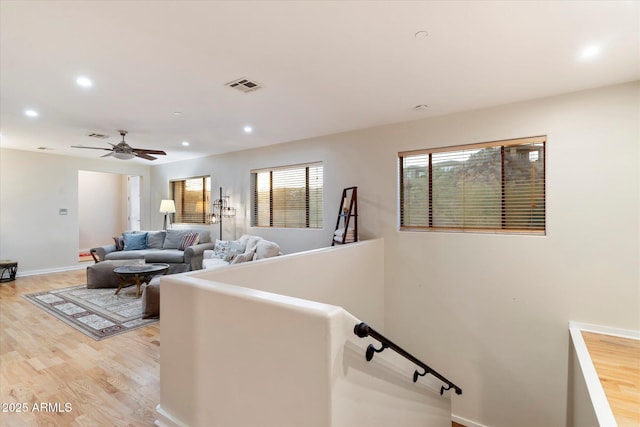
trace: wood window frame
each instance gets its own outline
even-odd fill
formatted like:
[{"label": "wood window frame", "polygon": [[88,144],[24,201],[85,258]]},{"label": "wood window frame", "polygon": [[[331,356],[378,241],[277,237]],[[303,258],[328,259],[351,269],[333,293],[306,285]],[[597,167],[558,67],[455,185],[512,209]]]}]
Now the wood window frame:
[{"label": "wood window frame", "polygon": [[[174,201],[176,208],[176,213],[172,214],[172,222],[178,223],[207,225],[210,223],[211,207],[211,175],[205,175],[203,176],[197,176],[172,180],[169,181],[169,192],[170,198]],[[186,187],[189,180],[202,180],[201,189],[198,196],[193,200],[187,200]],[[179,185],[180,189],[176,189]]]},{"label": "wood window frame", "polygon": [[[324,199],[323,166],[322,162],[309,163],[251,170],[251,190],[252,194],[251,227],[308,229],[323,229],[323,204]],[[281,215],[287,216],[288,207],[284,204],[279,209],[279,215],[275,212],[277,205],[282,203],[282,197],[278,198],[276,188],[285,184],[287,178],[277,178],[278,173],[297,172],[301,174],[304,170],[304,178],[299,180],[292,180],[298,188],[304,188],[304,192],[302,197],[304,206],[304,218],[288,220]],[[313,168],[319,169],[320,186],[314,194],[311,181],[311,172]],[[270,206],[264,207],[265,201]],[[268,197],[263,196],[268,191]],[[268,189],[264,190],[268,183]],[[300,206],[296,206],[299,211]]]},{"label": "wood window frame", "polygon": [[[547,136],[541,136],[496,141],[465,145],[398,152],[399,188],[399,231],[446,231],[492,233],[546,235],[546,150]],[[499,226],[443,226],[436,224],[434,209],[436,202],[434,198],[434,175],[433,155],[479,150],[500,147],[500,190],[500,215]],[[531,197],[531,212],[537,207],[535,225],[525,226],[513,226],[518,220],[509,221],[510,209],[522,211],[521,205],[513,204],[514,199],[521,196],[506,196],[507,188],[510,183],[506,173],[505,160],[505,151],[513,147],[528,147],[540,147],[541,155],[541,164],[536,166],[542,170],[542,176],[537,176],[533,172],[532,185],[535,189],[536,183],[541,182],[541,186]],[[418,217],[425,223],[419,225],[413,224],[406,224],[405,215],[410,198],[405,192],[407,187],[404,167],[405,159],[419,157],[428,158],[427,175],[428,183],[424,197],[427,202],[427,211]],[[542,201],[542,206],[535,206],[538,200]],[[530,163],[538,161],[529,158]],[[512,202],[508,207],[508,201]]]}]

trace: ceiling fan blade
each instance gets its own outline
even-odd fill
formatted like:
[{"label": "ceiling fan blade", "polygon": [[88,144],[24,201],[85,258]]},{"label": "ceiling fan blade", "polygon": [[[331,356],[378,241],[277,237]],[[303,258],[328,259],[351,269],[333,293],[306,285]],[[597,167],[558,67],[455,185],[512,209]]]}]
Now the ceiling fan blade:
[{"label": "ceiling fan blade", "polygon": [[141,149],[133,148],[132,151],[136,153],[147,154],[162,155],[166,155],[166,152],[165,152],[161,150],[153,150]]},{"label": "ceiling fan blade", "polygon": [[137,151],[134,151],[134,155],[137,157],[152,161],[158,159],[145,153],[141,153]]},{"label": "ceiling fan blade", "polygon": [[111,151],[113,149],[111,148],[96,147],[80,146],[71,146],[71,148],[80,148],[91,149],[95,149]]},{"label": "ceiling fan blade", "polygon": [[108,157],[113,155],[114,153],[112,150],[111,152],[106,154],[100,157]]}]

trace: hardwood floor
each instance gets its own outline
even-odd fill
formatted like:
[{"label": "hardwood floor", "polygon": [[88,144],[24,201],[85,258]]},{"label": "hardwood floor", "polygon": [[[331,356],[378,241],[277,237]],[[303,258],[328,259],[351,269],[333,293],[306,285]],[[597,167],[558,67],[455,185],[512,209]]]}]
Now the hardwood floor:
[{"label": "hardwood floor", "polygon": [[0,405],[0,426],[152,426],[155,420],[155,409],[160,397],[159,381],[160,375],[160,336],[159,323],[100,341],[95,341],[39,309],[23,298],[23,294],[71,286],[86,283],[86,272],[82,270],[34,276],[18,277],[15,281],[0,284]]},{"label": "hardwood floor", "polygon": [[624,338],[582,331],[582,334],[593,363],[619,427],[640,427],[640,340]]}]

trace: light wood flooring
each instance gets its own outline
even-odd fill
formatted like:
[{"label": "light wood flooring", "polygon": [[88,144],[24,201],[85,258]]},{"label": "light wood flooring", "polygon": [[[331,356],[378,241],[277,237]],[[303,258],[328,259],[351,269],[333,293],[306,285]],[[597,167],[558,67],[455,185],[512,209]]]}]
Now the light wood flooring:
[{"label": "light wood flooring", "polygon": [[[51,316],[20,296],[24,294],[86,283],[86,271],[82,270],[34,276],[19,277],[14,281],[0,284],[0,405],[0,426],[153,426],[155,419],[155,408],[160,398],[159,382],[160,376],[160,332],[158,323],[100,341],[95,341]],[[35,405],[46,410],[33,412]],[[17,409],[23,409],[26,403],[26,412],[16,413]]]},{"label": "light wood flooring", "polygon": [[619,427],[640,427],[640,340],[630,339],[582,331],[582,335],[616,420]]}]

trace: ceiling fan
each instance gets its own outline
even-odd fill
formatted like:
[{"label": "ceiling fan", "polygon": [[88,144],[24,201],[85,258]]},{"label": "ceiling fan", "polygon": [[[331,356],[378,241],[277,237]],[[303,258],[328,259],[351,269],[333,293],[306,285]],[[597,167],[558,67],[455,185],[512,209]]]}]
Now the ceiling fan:
[{"label": "ceiling fan", "polygon": [[73,148],[80,148],[97,149],[109,151],[111,152],[100,157],[113,156],[122,160],[128,160],[137,157],[152,161],[158,159],[151,155],[166,155],[166,152],[161,150],[151,150],[134,148],[130,146],[125,142],[124,138],[127,133],[127,130],[119,130],[119,132],[122,137],[122,141],[116,145],[110,143],[112,148],[89,147],[85,146],[70,146]]}]

